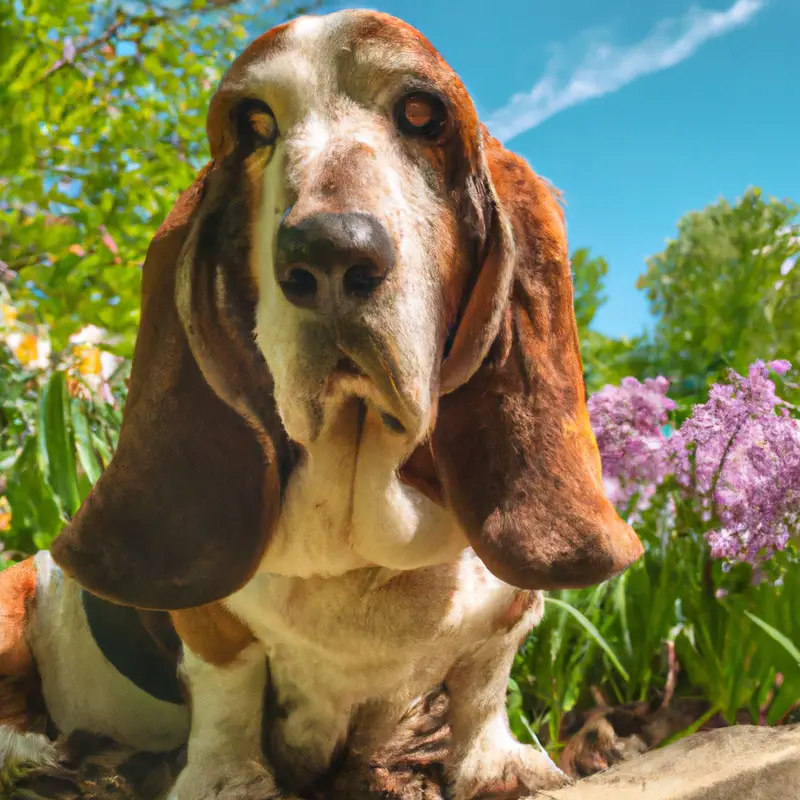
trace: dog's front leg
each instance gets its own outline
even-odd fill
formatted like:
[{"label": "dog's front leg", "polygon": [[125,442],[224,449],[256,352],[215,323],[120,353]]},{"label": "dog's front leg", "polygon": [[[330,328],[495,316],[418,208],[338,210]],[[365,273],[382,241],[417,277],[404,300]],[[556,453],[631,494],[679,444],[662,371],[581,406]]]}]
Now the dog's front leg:
[{"label": "dog's front leg", "polygon": [[514,657],[522,641],[541,616],[541,597],[521,592],[512,604],[510,616],[503,620],[494,634],[461,657],[448,673],[445,682],[450,699],[450,717],[452,748],[448,768],[449,796],[453,800],[512,800],[533,795],[539,790],[559,787],[569,782],[569,778],[559,770],[547,755],[534,747],[517,741],[510,729],[506,709],[507,686]]},{"label": "dog's front leg", "polygon": [[181,673],[191,696],[191,725],[187,751],[187,762],[167,800],[275,800],[289,797],[279,791],[272,771],[262,755],[262,721],[267,675],[266,655],[262,646],[221,606],[172,614],[183,643]]}]

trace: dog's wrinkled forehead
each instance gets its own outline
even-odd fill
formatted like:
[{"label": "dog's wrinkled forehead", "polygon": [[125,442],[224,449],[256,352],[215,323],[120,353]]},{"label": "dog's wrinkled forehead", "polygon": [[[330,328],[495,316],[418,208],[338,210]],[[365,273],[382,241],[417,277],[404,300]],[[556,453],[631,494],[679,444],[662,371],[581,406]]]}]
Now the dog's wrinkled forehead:
[{"label": "dog's wrinkled forehead", "polygon": [[312,111],[317,114],[343,101],[349,101],[366,108],[385,106],[405,92],[417,89],[437,92],[447,100],[450,114],[458,120],[462,134],[473,134],[477,129],[478,121],[469,96],[460,79],[423,35],[406,23],[389,15],[374,11],[346,10],[323,16],[304,16],[277,27],[255,40],[235,61],[221,83],[209,115],[208,129],[213,157],[224,155],[232,145],[225,120],[232,104],[243,97],[266,98],[283,128],[288,128]]}]

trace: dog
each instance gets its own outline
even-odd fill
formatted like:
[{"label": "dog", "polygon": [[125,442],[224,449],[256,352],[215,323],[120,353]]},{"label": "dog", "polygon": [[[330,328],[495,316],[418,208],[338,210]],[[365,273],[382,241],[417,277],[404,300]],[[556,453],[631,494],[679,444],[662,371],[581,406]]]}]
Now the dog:
[{"label": "dog", "polygon": [[212,156],[159,229],[144,261],[141,320],[119,444],[113,459],[77,513],[47,551],[3,574],[4,636],[0,669],[17,715],[5,724],[23,730],[39,696],[58,731],[84,729],[153,751],[188,742],[187,761],[171,791],[170,800],[300,797],[343,759],[356,773],[422,696],[443,683],[448,692],[451,745],[445,772],[450,798],[521,797],[567,781],[545,754],[514,739],[505,712],[506,687],[515,652],[543,614],[543,590],[594,585],[619,573],[641,556],[642,545],[605,496],[598,453],[586,408],[564,219],[557,192],[485,129],[461,80],[419,31],[384,13],[351,10],[293,20],[256,39],[231,65],[211,101],[206,127]]}]

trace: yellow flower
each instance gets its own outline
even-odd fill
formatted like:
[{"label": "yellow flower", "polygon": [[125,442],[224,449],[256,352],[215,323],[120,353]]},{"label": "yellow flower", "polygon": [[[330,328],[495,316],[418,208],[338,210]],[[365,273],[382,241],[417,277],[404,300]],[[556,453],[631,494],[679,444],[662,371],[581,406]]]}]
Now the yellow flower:
[{"label": "yellow flower", "polygon": [[0,313],[2,316],[2,323],[7,326],[12,326],[16,323],[18,314],[17,309],[12,305],[4,303],[0,303]]},{"label": "yellow flower", "polygon": [[19,362],[24,365],[37,361],[39,354],[39,338],[34,334],[27,333],[21,336],[19,342],[14,349],[14,353]]},{"label": "yellow flower", "polygon": [[11,526],[12,516],[10,505],[8,499],[4,496],[0,496],[0,531],[5,531],[9,530]]},{"label": "yellow flower", "polygon": [[6,335],[5,340],[14,355],[19,362],[30,369],[43,369],[49,366],[49,360],[51,352],[51,345],[48,338],[31,333],[27,333],[16,330]]},{"label": "yellow flower", "polygon": [[79,373],[84,376],[95,375],[101,374],[102,370],[101,353],[100,349],[95,346],[88,344],[81,344],[73,347],[73,353],[77,361],[77,365]]}]

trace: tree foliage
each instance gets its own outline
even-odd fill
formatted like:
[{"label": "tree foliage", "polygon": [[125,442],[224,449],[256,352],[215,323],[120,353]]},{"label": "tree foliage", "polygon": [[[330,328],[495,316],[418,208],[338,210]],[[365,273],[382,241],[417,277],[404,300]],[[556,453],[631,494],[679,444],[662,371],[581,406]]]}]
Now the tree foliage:
[{"label": "tree foliage", "polygon": [[[671,379],[671,393],[686,414],[692,403],[701,402],[711,384],[724,378],[729,366],[741,372],[759,358],[782,358],[800,364],[800,269],[795,269],[800,249],[800,227],[797,204],[766,197],[754,187],[733,203],[723,199],[699,211],[688,212],[678,223],[678,234],[660,253],[650,258],[636,286],[644,292],[654,318],[651,332],[634,337],[610,338],[592,328],[597,311],[607,300],[605,283],[609,266],[603,257],[592,256],[587,248],[577,249],[572,256],[576,308],[588,392],[598,391],[605,383],[615,384],[628,374],[642,379],[659,374]],[[789,400],[800,401],[796,391],[787,389]]]},{"label": "tree foliage", "polygon": [[655,319],[651,355],[653,371],[672,378],[674,395],[696,399],[730,367],[742,373],[756,358],[784,358],[797,364],[800,354],[800,270],[794,268],[800,249],[800,225],[796,220],[798,208],[793,202],[765,198],[759,189],[748,190],[734,205],[723,199],[701,211],[686,214],[678,224],[678,237],[668,242],[664,251],[651,258],[638,286],[644,291]]},{"label": "tree foliage", "polygon": [[607,300],[605,281],[608,271],[608,263],[604,258],[592,255],[589,248],[583,247],[575,250],[571,256],[573,279],[575,313],[579,331],[587,391],[591,393],[599,390],[605,383],[617,383],[624,377],[631,374],[637,375],[647,371],[651,358],[649,344],[644,336],[615,338],[602,334],[593,328],[594,319],[598,311]]}]

